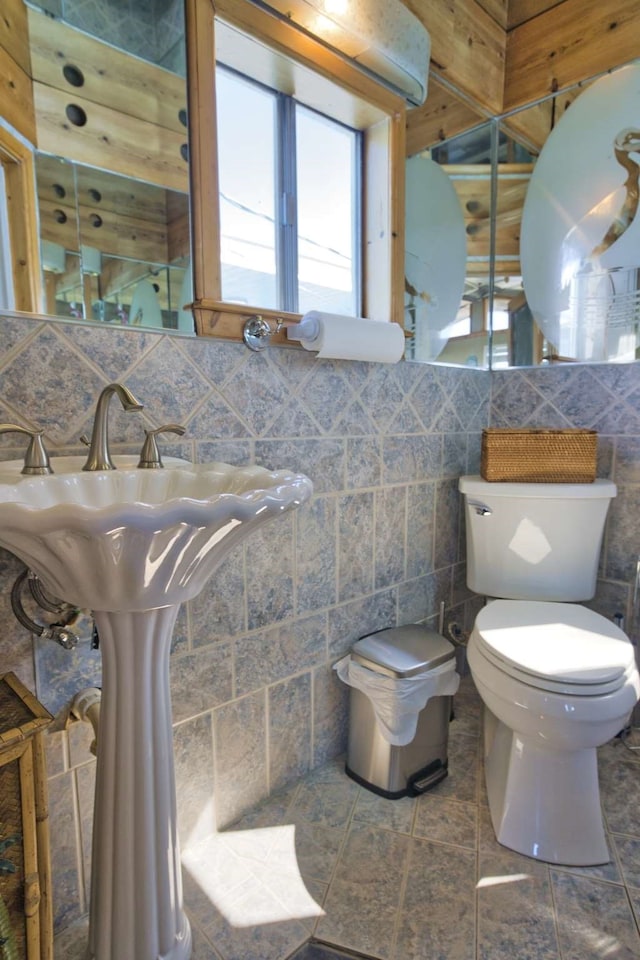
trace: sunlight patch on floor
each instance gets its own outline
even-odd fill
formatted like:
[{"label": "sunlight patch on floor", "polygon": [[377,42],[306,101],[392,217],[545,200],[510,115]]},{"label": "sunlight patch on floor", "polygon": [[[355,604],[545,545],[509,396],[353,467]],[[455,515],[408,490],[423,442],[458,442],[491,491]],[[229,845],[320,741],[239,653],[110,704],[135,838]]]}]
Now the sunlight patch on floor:
[{"label": "sunlight patch on floor", "polygon": [[183,866],[196,884],[229,924],[235,927],[245,927],[322,916],[324,912],[307,890],[298,867],[295,844],[295,825],[285,825],[215,834],[199,844],[184,851],[182,855]]}]

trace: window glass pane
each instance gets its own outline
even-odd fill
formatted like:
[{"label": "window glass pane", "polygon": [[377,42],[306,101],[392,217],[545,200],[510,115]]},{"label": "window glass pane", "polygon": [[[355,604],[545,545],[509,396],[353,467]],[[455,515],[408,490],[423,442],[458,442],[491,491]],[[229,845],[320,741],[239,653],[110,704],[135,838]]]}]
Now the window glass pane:
[{"label": "window glass pane", "polygon": [[0,160],[0,309],[15,310],[15,302],[13,286],[12,261],[9,228],[9,216],[4,169],[2,162]]},{"label": "window glass pane", "polygon": [[275,96],[254,84],[224,70],[218,70],[216,75],[221,239],[222,298],[227,301],[277,308],[275,233]]},{"label": "window glass pane", "polygon": [[338,313],[355,314],[358,309],[354,232],[355,212],[357,208],[356,180],[357,133],[298,105],[296,113],[297,177],[298,209],[298,263],[299,311],[303,313],[310,309],[320,309]]}]

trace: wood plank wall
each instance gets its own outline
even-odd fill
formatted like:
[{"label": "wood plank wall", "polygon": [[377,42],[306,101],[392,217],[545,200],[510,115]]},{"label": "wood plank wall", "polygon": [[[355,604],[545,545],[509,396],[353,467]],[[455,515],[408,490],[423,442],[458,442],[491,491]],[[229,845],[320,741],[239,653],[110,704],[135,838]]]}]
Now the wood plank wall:
[{"label": "wood plank wall", "polygon": [[31,86],[31,72],[26,8],[21,0],[2,0],[2,9],[0,17],[0,99],[2,117],[17,131],[32,143],[35,142],[35,116]]},{"label": "wood plank wall", "polygon": [[638,58],[640,54],[640,3],[636,0],[564,0],[554,3],[544,0],[533,1],[511,0],[509,9],[515,12],[525,6],[532,12],[536,7],[540,12],[523,22],[512,20],[506,43],[504,111],[511,110]]},{"label": "wood plank wall", "polygon": [[[513,111],[640,56],[640,0],[456,0],[402,0],[428,28],[432,42],[432,71],[429,96],[424,106],[407,111],[407,152],[409,156],[477,125],[487,117]],[[558,116],[557,104],[553,119],[548,103],[513,123],[523,142],[540,147]]]},{"label": "wood plank wall", "polygon": [[504,28],[486,9],[499,11],[506,5],[500,0],[411,0],[402,1],[425,25],[431,35],[431,69],[433,74],[449,82],[486,112],[497,114],[501,112],[503,99],[505,34]]},{"label": "wood plank wall", "polygon": [[[116,49],[58,21],[29,9],[28,17],[37,124],[37,147],[47,152],[132,177],[144,175],[145,180],[169,189],[188,191],[188,168],[184,153],[188,134],[180,118],[186,114],[186,83],[178,76]],[[70,106],[84,113],[84,123],[76,124],[67,114]],[[75,69],[79,82],[65,76],[65,67]]]}]

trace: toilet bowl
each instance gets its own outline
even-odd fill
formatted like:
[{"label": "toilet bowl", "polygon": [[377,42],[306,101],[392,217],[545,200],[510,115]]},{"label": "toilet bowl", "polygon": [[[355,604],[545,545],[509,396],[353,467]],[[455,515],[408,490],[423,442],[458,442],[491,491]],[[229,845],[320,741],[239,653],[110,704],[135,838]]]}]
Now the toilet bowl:
[{"label": "toilet bowl", "polygon": [[609,861],[600,806],[596,749],[622,730],[640,693],[633,648],[626,635],[610,621],[580,605],[551,602],[493,600],[479,613],[469,641],[468,658],[472,675],[485,706],[484,729],[485,775],[492,822],[498,842],[520,853],[552,863],[585,866]]},{"label": "toilet bowl", "polygon": [[531,857],[556,864],[586,866],[609,862],[600,803],[596,750],[623,730],[640,695],[640,682],[633,647],[624,633],[610,620],[576,602],[594,596],[599,557],[608,505],[617,492],[612,482],[599,480],[592,484],[544,484],[488,483],[477,477],[461,477],[458,485],[465,498],[467,549],[467,583],[471,589],[491,599],[478,614],[468,644],[468,665],[484,706],[484,758],[488,803],[496,837],[502,845]]}]

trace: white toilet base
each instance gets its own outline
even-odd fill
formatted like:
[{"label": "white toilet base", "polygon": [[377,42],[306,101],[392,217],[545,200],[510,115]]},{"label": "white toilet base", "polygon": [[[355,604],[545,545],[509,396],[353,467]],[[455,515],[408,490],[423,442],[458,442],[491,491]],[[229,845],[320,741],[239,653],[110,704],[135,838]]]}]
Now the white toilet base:
[{"label": "white toilet base", "polygon": [[484,705],[485,772],[491,818],[498,842],[514,851],[539,860],[570,866],[588,866],[607,863],[610,857],[605,837],[600,802],[596,748],[569,750],[549,749],[540,741],[524,738],[497,719]]}]

